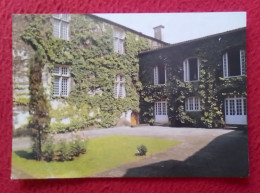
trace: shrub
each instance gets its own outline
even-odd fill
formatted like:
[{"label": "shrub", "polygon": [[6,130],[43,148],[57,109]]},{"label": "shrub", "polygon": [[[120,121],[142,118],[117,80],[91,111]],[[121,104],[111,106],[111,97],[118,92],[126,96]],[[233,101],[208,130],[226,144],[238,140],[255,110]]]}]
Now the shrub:
[{"label": "shrub", "polygon": [[65,143],[67,142],[62,141],[58,146],[59,146],[57,150],[57,158],[58,156],[57,160],[60,161],[69,161],[73,160],[73,156],[71,152],[71,148],[69,148],[69,144]]},{"label": "shrub", "polygon": [[81,154],[84,154],[86,152],[86,148],[84,142],[79,140],[76,140],[72,143],[71,148],[72,155],[77,157],[78,156]]},{"label": "shrub", "polygon": [[53,143],[53,139],[51,138],[47,140],[44,145],[44,151],[43,156],[44,154],[44,160],[48,162],[52,161],[54,158],[54,149],[55,147]]},{"label": "shrub", "polygon": [[138,156],[142,156],[146,155],[147,151],[147,147],[144,145],[139,145],[137,148],[138,153],[134,154]]}]

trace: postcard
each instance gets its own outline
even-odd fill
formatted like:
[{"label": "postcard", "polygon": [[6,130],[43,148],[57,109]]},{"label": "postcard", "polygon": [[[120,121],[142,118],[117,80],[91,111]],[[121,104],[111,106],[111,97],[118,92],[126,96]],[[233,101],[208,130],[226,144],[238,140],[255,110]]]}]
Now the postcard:
[{"label": "postcard", "polygon": [[12,179],[82,178],[91,177],[249,177],[247,121],[246,12],[206,12],[204,13],[147,13],[125,14],[71,14],[67,13],[47,14],[14,14],[12,20],[13,88],[13,116]]}]

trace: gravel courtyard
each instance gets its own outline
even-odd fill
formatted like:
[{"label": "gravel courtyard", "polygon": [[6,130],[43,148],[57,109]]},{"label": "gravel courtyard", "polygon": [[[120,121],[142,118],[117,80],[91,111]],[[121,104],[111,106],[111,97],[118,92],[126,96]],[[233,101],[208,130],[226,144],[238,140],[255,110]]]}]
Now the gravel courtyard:
[{"label": "gravel courtyard", "polygon": [[[140,160],[116,167],[116,168],[96,174],[94,177],[167,177],[246,177],[248,174],[248,150],[247,135],[244,131],[240,131],[221,129],[185,128],[179,128],[156,126],[140,126],[138,127],[118,127],[107,129],[100,129],[83,131],[79,132],[81,136],[87,138],[92,138],[111,135],[119,135],[142,136],[161,138],[176,140],[181,142],[181,144],[165,151],[152,155],[147,156]],[[30,147],[30,140],[27,136],[22,138],[13,138],[13,150],[21,150]],[[70,140],[73,134],[69,133],[67,134],[58,134],[54,136],[55,140],[64,139]]]}]

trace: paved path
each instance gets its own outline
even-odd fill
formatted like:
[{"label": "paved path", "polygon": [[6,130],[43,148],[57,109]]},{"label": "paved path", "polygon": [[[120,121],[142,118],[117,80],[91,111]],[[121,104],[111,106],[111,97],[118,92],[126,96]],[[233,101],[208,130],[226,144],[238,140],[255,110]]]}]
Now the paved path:
[{"label": "paved path", "polygon": [[[155,137],[175,140],[183,142],[181,144],[166,151],[151,155],[137,161],[123,165],[113,169],[96,174],[94,177],[118,177],[122,176],[129,177],[136,177],[183,176],[199,176],[203,177],[210,176],[246,176],[248,172],[248,167],[247,162],[248,158],[247,143],[247,136],[241,131],[218,129],[186,128],[177,128],[157,126],[144,126],[140,127],[119,127],[107,129],[101,129],[82,131],[79,132],[83,138],[93,138],[112,135],[123,135],[142,136]],[[13,140],[13,150],[19,150],[30,146],[30,142],[29,138],[18,138]],[[74,138],[72,133],[67,134],[58,134],[54,136],[55,140],[65,139],[70,140]]]}]

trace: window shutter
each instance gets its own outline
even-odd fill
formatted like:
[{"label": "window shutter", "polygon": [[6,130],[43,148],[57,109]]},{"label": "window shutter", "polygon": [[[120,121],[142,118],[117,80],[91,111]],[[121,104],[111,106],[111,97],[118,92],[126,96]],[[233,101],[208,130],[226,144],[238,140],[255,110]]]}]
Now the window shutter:
[{"label": "window shutter", "polygon": [[154,69],[154,85],[158,85],[158,66],[155,66]]},{"label": "window shutter", "polygon": [[185,60],[183,64],[184,80],[184,82],[187,82],[188,80],[187,74],[189,74],[187,72],[188,68],[187,70],[188,64],[188,60]]},{"label": "window shutter", "polygon": [[119,39],[115,37],[114,40],[114,50],[117,54],[118,52],[119,47],[118,49],[118,43]]},{"label": "window shutter", "polygon": [[59,96],[60,94],[59,89],[60,91],[60,77],[54,77],[53,91],[53,95],[55,96]]},{"label": "window shutter", "polygon": [[68,79],[66,78],[62,78],[61,85],[61,96],[68,96]]},{"label": "window shutter", "polygon": [[114,97],[117,98],[118,98],[118,88],[117,90],[118,85],[119,84],[115,83],[114,90]]},{"label": "window shutter", "polygon": [[245,54],[245,50],[240,50],[240,63],[241,71],[241,75],[245,75],[245,69],[246,63]]},{"label": "window shutter", "polygon": [[223,76],[224,78],[228,77],[228,56],[227,51],[223,56]]},{"label": "window shutter", "polygon": [[68,40],[68,28],[69,24],[65,22],[61,21],[61,37],[59,38],[66,40]]},{"label": "window shutter", "polygon": [[197,58],[197,64],[198,76],[198,80],[200,80],[200,60],[201,59]]},{"label": "window shutter", "polygon": [[61,38],[59,37],[60,31],[60,21],[56,19],[54,19],[53,24],[53,36],[57,38]]}]

